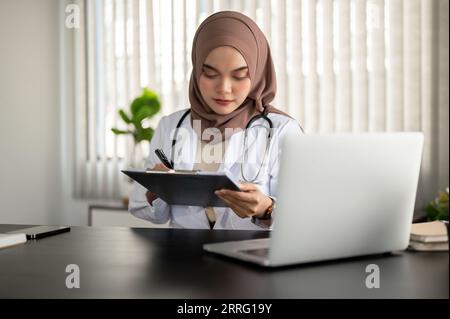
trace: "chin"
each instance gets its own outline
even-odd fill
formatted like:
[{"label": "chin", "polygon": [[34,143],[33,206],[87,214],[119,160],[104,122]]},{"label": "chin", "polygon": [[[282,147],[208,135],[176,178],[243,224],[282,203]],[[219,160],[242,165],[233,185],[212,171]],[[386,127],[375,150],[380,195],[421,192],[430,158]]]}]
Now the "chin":
[{"label": "chin", "polygon": [[212,108],[210,105],[210,107],[216,114],[225,115],[229,114],[234,111],[234,110],[238,108],[235,106],[227,106],[227,107],[215,105]]},{"label": "chin", "polygon": [[218,114],[222,115],[226,115],[231,113],[234,109],[220,109],[214,108],[213,111]]}]

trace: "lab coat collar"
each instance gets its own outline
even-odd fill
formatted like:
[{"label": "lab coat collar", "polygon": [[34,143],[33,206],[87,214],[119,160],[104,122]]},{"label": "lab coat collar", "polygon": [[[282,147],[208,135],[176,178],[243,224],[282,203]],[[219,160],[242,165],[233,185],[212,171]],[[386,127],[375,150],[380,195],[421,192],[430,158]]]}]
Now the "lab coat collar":
[{"label": "lab coat collar", "polygon": [[[181,124],[180,128],[184,129],[187,133],[182,142],[178,142],[174,148],[174,151],[179,151],[180,153],[175,155],[175,169],[186,170],[192,170],[193,168],[196,155],[197,145],[198,139],[197,135],[193,129],[191,123],[191,114],[188,114]],[[173,140],[173,135],[170,139]],[[182,143],[182,145],[178,144]]]},{"label": "lab coat collar", "polygon": [[224,171],[231,170],[232,166],[241,161],[243,146],[243,140],[244,132],[240,131],[232,135],[229,140],[228,145],[226,149],[224,159],[220,167],[220,169]]}]

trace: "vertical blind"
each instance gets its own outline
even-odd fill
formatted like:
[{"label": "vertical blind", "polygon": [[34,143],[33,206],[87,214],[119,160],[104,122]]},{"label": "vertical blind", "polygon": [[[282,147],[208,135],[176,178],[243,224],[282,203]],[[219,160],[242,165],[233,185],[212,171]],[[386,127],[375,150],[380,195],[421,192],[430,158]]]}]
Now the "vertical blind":
[{"label": "vertical blind", "polygon": [[425,135],[425,147],[419,186],[417,205],[422,206],[448,185],[449,108],[448,89],[449,81],[448,0],[181,0],[80,0],[73,2],[81,8],[81,28],[77,30],[74,39],[76,111],[75,115],[76,141],[75,196],[86,198],[120,198],[125,180],[119,171],[126,166],[132,143],[131,138],[112,135],[110,127],[124,128],[116,113],[119,108],[126,108],[145,86],[156,91],[162,99],[162,112],[148,123],[154,127],[161,116],[189,106],[187,89],[191,68],[190,58],[192,41],[197,26],[211,13],[222,10],[237,10],[254,19],[264,32],[270,44],[277,74],[278,90],[273,104],[289,113],[301,123],[307,133],[326,132],[422,131]]}]

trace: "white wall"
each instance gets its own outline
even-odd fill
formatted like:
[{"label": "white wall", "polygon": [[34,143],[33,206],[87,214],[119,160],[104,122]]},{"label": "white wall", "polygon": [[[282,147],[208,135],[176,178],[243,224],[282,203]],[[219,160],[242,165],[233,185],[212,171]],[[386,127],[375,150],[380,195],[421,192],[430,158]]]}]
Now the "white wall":
[{"label": "white wall", "polygon": [[59,171],[59,130],[58,121],[59,113],[58,98],[59,94],[58,85],[58,0],[0,0],[0,155],[0,223],[43,224],[56,224],[60,222],[61,190]]},{"label": "white wall", "polygon": [[88,225],[88,204],[93,201],[73,199],[73,167],[74,167],[72,114],[73,106],[73,95],[70,81],[66,82],[73,72],[69,67],[72,56],[70,46],[74,30],[65,29],[64,25],[66,14],[64,10],[68,1],[58,0],[0,0],[0,223],[31,224],[53,224]]}]

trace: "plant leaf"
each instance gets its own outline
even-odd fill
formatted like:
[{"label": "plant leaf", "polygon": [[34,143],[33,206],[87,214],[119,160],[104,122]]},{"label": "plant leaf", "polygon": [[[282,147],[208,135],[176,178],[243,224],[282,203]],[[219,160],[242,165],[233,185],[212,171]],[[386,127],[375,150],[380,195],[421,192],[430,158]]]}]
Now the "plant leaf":
[{"label": "plant leaf", "polygon": [[119,114],[123,121],[128,124],[132,123],[131,119],[128,116],[124,111],[125,110],[120,109],[119,112]]},{"label": "plant leaf", "polygon": [[442,203],[447,203],[447,205],[449,201],[449,197],[447,193],[445,192],[439,192],[438,197],[438,201]]},{"label": "plant leaf", "polygon": [[134,117],[133,120],[133,122],[135,125],[140,124],[144,120],[151,117],[155,114],[154,110],[146,106],[143,106]]},{"label": "plant leaf", "polygon": [[118,135],[123,134],[128,134],[132,132],[116,129],[118,128],[111,128],[111,130],[114,134]]},{"label": "plant leaf", "polygon": [[[142,95],[135,99],[133,101],[130,106],[131,111],[132,115],[132,121],[135,123],[140,122],[144,119],[152,116],[157,113],[160,109],[160,102],[158,97],[156,93],[146,88],[144,88]],[[141,110],[146,109],[146,112]]]},{"label": "plant leaf", "polygon": [[144,129],[140,130],[139,134],[137,134],[137,139],[136,137],[137,142],[140,142],[145,140],[149,141],[151,140],[154,133],[154,129],[150,127],[146,128],[142,128]]}]

